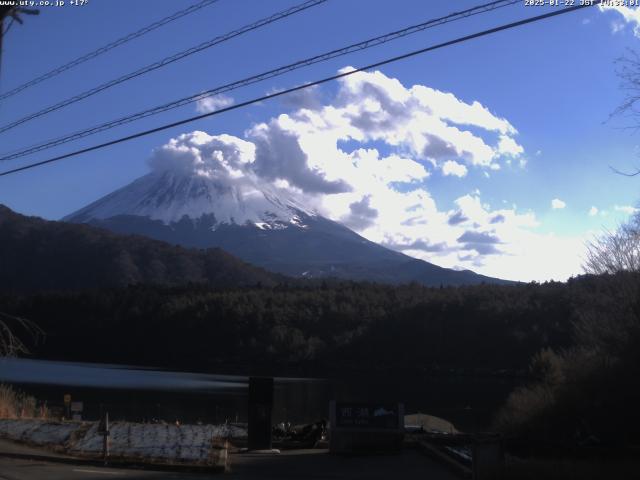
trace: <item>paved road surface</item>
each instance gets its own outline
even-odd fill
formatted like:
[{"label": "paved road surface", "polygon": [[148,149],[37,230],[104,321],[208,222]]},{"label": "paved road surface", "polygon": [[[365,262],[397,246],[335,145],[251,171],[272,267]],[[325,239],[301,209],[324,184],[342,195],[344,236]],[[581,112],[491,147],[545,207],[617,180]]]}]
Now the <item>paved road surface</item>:
[{"label": "paved road surface", "polygon": [[285,452],[281,455],[264,455],[242,454],[231,455],[230,473],[225,474],[225,478],[241,480],[286,479],[336,480],[341,479],[370,480],[415,479],[444,480],[459,480],[459,478],[444,467],[417,451],[406,450],[396,455],[350,457],[331,455],[322,450],[300,450]]},{"label": "paved road surface", "polygon": [[[105,480],[110,478],[128,480],[193,479],[201,480],[208,477],[200,475],[171,472],[157,472],[134,470],[112,469],[41,462],[0,458],[0,480]],[[217,475],[218,479],[223,478]]]},{"label": "paved road surface", "polygon": [[[367,480],[410,479],[427,478],[431,480],[456,480],[458,477],[431,459],[415,451],[407,450],[397,455],[357,457],[346,457],[331,455],[325,450],[299,450],[284,452],[280,455],[240,454],[230,455],[230,472],[225,474],[200,474],[92,467],[28,460],[19,460],[0,457],[0,480],[104,480],[110,478],[128,480],[155,480],[174,479],[197,480],[211,479],[248,480],[276,479],[293,480],[337,480],[344,479]],[[13,452],[18,453],[43,453],[42,450],[31,449],[13,444]],[[8,451],[9,445],[2,441],[0,450]]]}]

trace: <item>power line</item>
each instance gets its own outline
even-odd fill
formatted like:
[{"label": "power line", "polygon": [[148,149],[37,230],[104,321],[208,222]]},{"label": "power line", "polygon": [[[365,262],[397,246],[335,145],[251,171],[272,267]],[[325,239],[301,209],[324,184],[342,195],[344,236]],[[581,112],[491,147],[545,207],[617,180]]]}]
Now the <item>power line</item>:
[{"label": "power line", "polygon": [[0,127],[0,133],[3,133],[29,121],[55,111],[89,97],[117,85],[173,63],[177,61],[246,33],[260,28],[326,2],[327,0],[308,0],[302,3],[240,28],[217,37],[148,65],[133,72],[117,78],[74,96],[8,124]]},{"label": "power line", "polygon": [[368,49],[424,30],[521,2],[521,0],[499,0],[433,19],[341,48],[337,49],[240,80],[139,112],[88,128],[54,139],[46,141],[18,150],[2,154],[0,161],[11,160],[45,150],[151,116],[192,103],[205,98],[224,93],[283,75],[292,71],[356,52]]},{"label": "power line", "polygon": [[100,144],[78,150],[45,160],[20,167],[0,172],[0,176],[4,176],[58,161],[75,156],[118,144],[212,116],[224,113],[291,93],[352,75],[356,73],[366,71],[432,51],[503,31],[568,13],[596,5],[596,0],[589,2],[585,0],[585,4],[567,7],[543,14],[478,32],[435,45],[416,50],[365,66],[285,90],[266,95],[214,111],[188,118],[158,127],[123,137]]},{"label": "power line", "polygon": [[[220,0],[203,0],[162,19],[99,48],[71,61],[25,83],[18,86],[7,92],[0,95],[0,101],[15,95],[24,90],[56,76],[85,62],[144,35],[154,30],[210,5],[218,2]],[[9,30],[10,24],[5,33]]]}]

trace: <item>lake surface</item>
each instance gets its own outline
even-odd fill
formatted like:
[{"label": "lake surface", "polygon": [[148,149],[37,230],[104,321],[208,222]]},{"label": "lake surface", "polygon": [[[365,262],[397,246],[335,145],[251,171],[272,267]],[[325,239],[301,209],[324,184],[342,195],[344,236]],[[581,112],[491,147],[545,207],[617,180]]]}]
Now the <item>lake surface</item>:
[{"label": "lake surface", "polygon": [[[102,411],[108,410],[111,418],[138,421],[180,421],[184,423],[203,422],[246,421],[248,382],[250,377],[168,371],[124,365],[95,364],[23,359],[0,359],[0,383],[12,384],[46,402],[51,409],[62,408],[64,395],[69,393],[74,401],[83,401],[83,419],[97,419]],[[379,378],[319,379],[275,377],[275,383],[273,419],[278,422],[306,423],[328,417],[329,401],[335,399],[342,401],[404,402],[406,413],[423,412],[448,419],[461,429],[468,431],[487,429],[495,412],[517,384],[513,380],[491,377],[449,376],[405,378],[383,376]]]}]

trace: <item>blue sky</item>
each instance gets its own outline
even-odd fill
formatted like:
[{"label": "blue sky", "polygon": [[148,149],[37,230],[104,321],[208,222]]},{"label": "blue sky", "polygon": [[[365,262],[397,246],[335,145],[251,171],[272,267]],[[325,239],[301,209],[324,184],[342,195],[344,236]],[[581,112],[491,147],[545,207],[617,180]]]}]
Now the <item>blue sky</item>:
[{"label": "blue sky", "polygon": [[[376,159],[358,164],[362,177],[352,183],[351,194],[311,192],[293,179],[268,177],[303,196],[323,213],[348,224],[368,238],[446,267],[469,268],[482,273],[522,280],[564,279],[580,272],[580,255],[586,238],[625,219],[638,200],[638,179],[613,174],[609,165],[627,171],[637,167],[640,138],[627,119],[608,117],[623,99],[614,61],[639,42],[634,11],[600,11],[595,7],[419,56],[381,68],[378,76],[362,77],[362,82],[384,89],[393,78],[408,92],[415,84],[452,94],[458,105],[480,104],[495,119],[503,120],[518,131],[509,136],[523,151],[513,155],[497,155],[488,165],[466,155],[432,158],[418,154],[407,139],[394,144],[395,130],[344,139],[344,124],[334,124],[333,149],[326,154],[319,131],[309,132],[310,115],[300,115],[300,108],[310,108],[316,116],[363,101],[365,93],[354,84],[332,83],[311,92],[313,107],[299,99],[275,100],[199,121],[110,148],[0,179],[0,202],[19,212],[56,220],[148,172],[152,151],[181,134],[199,130],[214,136],[226,133],[245,140],[267,137],[283,129],[300,141],[308,165],[336,183],[341,175],[361,175],[356,171],[341,170],[336,162],[353,160],[357,149],[376,149]],[[432,1],[332,0],[322,5],[210,49],[0,135],[0,152],[7,152],[338,47],[476,5],[477,1]],[[39,17],[26,17],[25,25],[14,25],[5,38],[0,86],[3,92],[74,58],[129,33],[192,3],[166,0],[90,0],[84,7],[43,7]],[[296,4],[286,0],[220,0],[221,1],[0,103],[2,125],[151,62]],[[341,68],[361,65],[548,10],[521,4],[435,28],[370,50],[320,64],[228,94],[230,102],[238,102],[335,73]],[[1,166],[13,167],[195,114],[195,104]],[[481,122],[462,126],[448,117],[447,105],[436,107],[446,124],[483,140],[489,148],[497,149],[499,133]],[[406,220],[415,197],[426,199],[419,213],[429,220],[407,231],[392,219],[399,216]],[[375,176],[384,186],[367,182],[368,166],[387,158],[394,175]],[[460,170],[464,164],[465,176],[445,175],[446,161]],[[354,217],[358,205],[376,212],[363,220]],[[460,211],[468,222],[454,225],[447,220]],[[466,242],[470,231],[487,241]],[[397,198],[397,210],[384,211]],[[420,164],[426,173],[410,174]],[[506,221],[491,222],[502,214]]]}]

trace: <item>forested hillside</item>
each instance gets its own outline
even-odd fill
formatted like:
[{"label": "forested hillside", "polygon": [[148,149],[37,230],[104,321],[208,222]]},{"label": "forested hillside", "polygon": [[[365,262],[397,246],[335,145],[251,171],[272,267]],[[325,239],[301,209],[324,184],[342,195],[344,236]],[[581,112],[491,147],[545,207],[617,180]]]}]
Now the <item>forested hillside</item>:
[{"label": "forested hillside", "polygon": [[40,358],[132,364],[219,373],[260,374],[283,376],[320,376],[354,378],[392,378],[409,383],[434,376],[458,379],[470,389],[483,388],[478,379],[485,376],[504,377],[529,385],[514,392],[499,417],[498,428],[520,438],[561,441],[564,446],[596,441],[609,443],[633,441],[640,432],[640,419],[636,408],[640,395],[635,380],[638,374],[638,274],[623,273],[585,276],[559,283],[429,288],[413,284],[401,286],[330,282],[222,288],[194,284],[180,287],[136,286],[60,292],[0,293],[0,312],[34,321],[45,333],[44,341],[29,344],[33,356]]},{"label": "forested hillside", "polygon": [[0,297],[4,311],[35,321],[47,334],[46,343],[35,347],[34,353],[41,357],[156,365],[223,372],[249,372],[323,374],[360,371],[383,372],[439,371],[452,369],[463,372],[526,372],[531,356],[544,347],[560,348],[570,345],[572,325],[580,307],[596,288],[603,294],[607,287],[606,281],[595,277],[574,280],[566,284],[554,283],[507,286],[486,285],[454,288],[429,288],[416,285],[395,286],[349,283],[326,283],[315,286],[286,286],[217,290],[205,287],[161,288],[143,286],[85,292]]},{"label": "forested hillside", "polygon": [[281,277],[252,266],[218,249],[199,250],[180,247],[134,235],[117,235],[102,229],[83,225],[46,221],[39,218],[19,215],[0,204],[0,289],[16,291],[33,290],[62,290],[125,286],[135,284],[178,285],[198,283],[224,287],[257,284],[274,285]]}]

